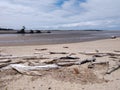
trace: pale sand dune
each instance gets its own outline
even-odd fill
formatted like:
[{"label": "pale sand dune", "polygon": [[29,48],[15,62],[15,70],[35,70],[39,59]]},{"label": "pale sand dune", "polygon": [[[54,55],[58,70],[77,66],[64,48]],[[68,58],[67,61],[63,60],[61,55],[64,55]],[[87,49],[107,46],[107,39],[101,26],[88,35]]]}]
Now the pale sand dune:
[{"label": "pale sand dune", "polygon": [[[0,74],[0,90],[120,90],[120,69],[117,70],[110,74],[106,75],[104,75],[108,67],[107,66],[99,67],[99,66],[92,69],[93,70],[87,68],[87,64],[79,66],[75,65],[69,67],[65,67],[59,70],[52,70],[40,72],[40,73],[44,75],[40,76],[30,76],[18,74],[18,73],[12,70],[8,71],[1,71]],[[83,55],[78,53],[81,52],[95,52],[97,49],[99,52],[106,53],[114,52],[114,50],[120,51],[120,38],[116,38],[118,39],[109,39],[101,40],[86,42],[76,43],[66,44],[46,45],[41,45],[21,46],[12,46],[0,47],[1,53],[2,54],[10,54],[14,56],[26,56],[41,55],[44,57],[49,57],[50,59],[66,56],[66,54],[49,54],[49,52],[65,52],[70,53],[68,54],[74,53],[73,56],[78,57],[82,60],[87,58],[91,58],[93,56]],[[110,61],[110,65],[113,65],[114,63],[113,59],[112,59],[107,56],[105,57],[97,57],[97,61]],[[76,68],[79,70],[79,74],[77,74],[74,72],[74,68]],[[34,49],[42,49],[44,48],[48,49],[46,50],[40,51]],[[118,57],[120,61],[120,56],[118,56]],[[34,54],[36,53],[41,53],[39,54]],[[32,60],[33,62],[35,61],[33,60]],[[119,53],[120,53],[120,52],[116,52]]]}]

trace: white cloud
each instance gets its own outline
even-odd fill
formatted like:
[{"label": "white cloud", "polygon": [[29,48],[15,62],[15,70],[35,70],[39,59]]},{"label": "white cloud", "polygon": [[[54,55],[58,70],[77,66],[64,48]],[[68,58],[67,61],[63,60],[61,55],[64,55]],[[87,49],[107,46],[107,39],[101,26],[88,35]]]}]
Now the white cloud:
[{"label": "white cloud", "polygon": [[60,5],[56,5],[57,1],[60,1],[58,0],[1,0],[0,3],[0,26],[6,27],[19,28],[23,25],[24,25],[29,28],[52,29],[87,29],[91,28],[96,29],[118,29],[120,28],[119,23],[120,25],[119,19],[120,21],[120,0],[86,0],[86,2],[80,2],[80,0],[61,0],[64,2]]}]

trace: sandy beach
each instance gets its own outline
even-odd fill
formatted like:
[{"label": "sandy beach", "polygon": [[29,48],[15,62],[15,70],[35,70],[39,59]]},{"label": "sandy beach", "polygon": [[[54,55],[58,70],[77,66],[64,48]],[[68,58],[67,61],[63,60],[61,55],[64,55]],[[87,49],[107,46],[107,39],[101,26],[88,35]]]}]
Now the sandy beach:
[{"label": "sandy beach", "polygon": [[[0,90],[120,90],[120,84],[119,86],[120,80],[120,49],[120,38],[115,38],[117,39],[107,39],[92,41],[83,42],[75,43],[64,44],[42,45],[29,45],[23,46],[25,45],[19,46],[1,46],[0,49]],[[25,68],[17,67],[17,65],[32,66],[30,67],[39,66],[52,65],[56,65],[59,67],[55,67],[51,69],[43,70],[45,69],[35,70],[22,70]],[[119,67],[118,68],[110,72],[108,71],[112,68],[116,67],[117,66]],[[14,67],[14,64],[16,64],[16,67]],[[84,63],[81,61],[85,61]]]}]

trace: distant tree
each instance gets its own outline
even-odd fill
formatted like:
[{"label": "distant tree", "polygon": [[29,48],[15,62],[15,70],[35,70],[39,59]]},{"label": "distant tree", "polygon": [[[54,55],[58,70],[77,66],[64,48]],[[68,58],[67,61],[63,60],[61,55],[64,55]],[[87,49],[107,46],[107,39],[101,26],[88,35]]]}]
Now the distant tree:
[{"label": "distant tree", "polygon": [[25,32],[25,26],[23,26],[21,30],[16,33],[20,33],[24,34]]},{"label": "distant tree", "polygon": [[30,30],[30,33],[34,33],[34,31],[32,30]]},{"label": "distant tree", "polygon": [[39,30],[36,30],[36,33],[43,33]]},{"label": "distant tree", "polygon": [[47,31],[46,33],[51,33],[51,31]]}]

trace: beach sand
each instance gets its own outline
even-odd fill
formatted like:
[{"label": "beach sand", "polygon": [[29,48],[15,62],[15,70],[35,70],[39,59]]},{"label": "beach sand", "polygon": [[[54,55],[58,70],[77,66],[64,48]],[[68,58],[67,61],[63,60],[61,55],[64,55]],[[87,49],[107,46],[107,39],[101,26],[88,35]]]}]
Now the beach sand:
[{"label": "beach sand", "polygon": [[[120,90],[120,69],[116,70],[110,74],[106,74],[106,71],[111,67],[113,67],[119,63],[120,63],[120,38],[115,38],[117,39],[108,39],[93,41],[84,42],[76,43],[63,44],[45,45],[40,45],[12,46],[1,46],[0,49],[0,54],[1,54],[0,58],[6,58],[10,57],[13,63],[14,62],[18,61],[22,61],[22,64],[27,65],[35,66],[36,65],[44,65],[43,62],[47,62],[53,60],[53,59],[57,59],[61,57],[71,56],[72,57],[80,57],[79,61],[80,61],[94,57],[92,55],[87,55],[81,54],[81,52],[88,53],[114,53],[118,55],[111,55],[113,56],[108,55],[100,57],[95,57],[96,58],[96,62],[109,62],[109,64],[104,64],[96,65],[92,68],[88,68],[88,65],[90,65],[90,63],[86,63],[81,65],[75,65],[63,67],[58,68],[60,69],[55,69],[45,70],[35,71],[36,75],[25,75],[21,74],[15,70],[4,68],[6,67],[1,68],[0,75],[0,90]],[[30,57],[32,56],[42,57],[40,58],[12,58],[13,57]],[[66,53],[58,54],[52,54],[49,52],[64,52]],[[40,76],[36,76],[39,72]]]}]

